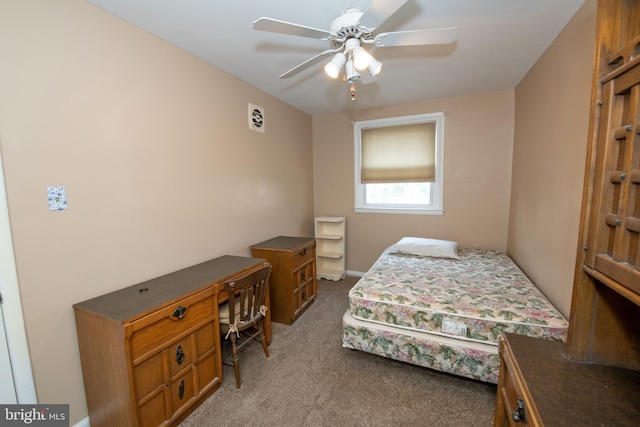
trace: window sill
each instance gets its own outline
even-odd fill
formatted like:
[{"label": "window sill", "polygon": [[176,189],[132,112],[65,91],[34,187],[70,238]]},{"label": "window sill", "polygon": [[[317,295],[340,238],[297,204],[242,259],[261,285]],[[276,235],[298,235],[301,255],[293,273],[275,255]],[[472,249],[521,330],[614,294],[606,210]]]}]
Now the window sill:
[{"label": "window sill", "polygon": [[353,212],[360,213],[397,214],[414,215],[443,215],[443,209],[418,209],[396,208],[368,208],[356,207]]}]

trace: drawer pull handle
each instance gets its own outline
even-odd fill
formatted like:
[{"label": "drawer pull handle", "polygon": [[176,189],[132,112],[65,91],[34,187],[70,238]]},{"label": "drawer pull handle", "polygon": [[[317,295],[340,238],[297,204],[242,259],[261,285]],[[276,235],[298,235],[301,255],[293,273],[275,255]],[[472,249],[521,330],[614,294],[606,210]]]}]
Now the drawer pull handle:
[{"label": "drawer pull handle", "polygon": [[516,410],[512,413],[512,418],[514,422],[519,423],[517,422],[522,422],[526,423],[526,419],[525,406],[524,402],[522,398],[518,398],[517,402],[517,406]]},{"label": "drawer pull handle", "polygon": [[176,362],[180,365],[182,364],[185,358],[185,355],[181,346],[179,345],[176,352]]},{"label": "drawer pull handle", "polygon": [[305,256],[308,252],[308,249],[306,248],[304,248],[302,252]]},{"label": "drawer pull handle", "polygon": [[301,271],[301,280],[303,281],[307,280],[305,278],[306,274],[305,276],[305,271],[303,271],[305,270]]},{"label": "drawer pull handle", "polygon": [[179,387],[179,399],[182,400],[184,396],[185,388],[185,383],[183,378],[180,382]]},{"label": "drawer pull handle", "polygon": [[178,306],[172,315],[172,317],[179,319],[181,319],[185,316],[187,309],[186,307],[182,306]]}]

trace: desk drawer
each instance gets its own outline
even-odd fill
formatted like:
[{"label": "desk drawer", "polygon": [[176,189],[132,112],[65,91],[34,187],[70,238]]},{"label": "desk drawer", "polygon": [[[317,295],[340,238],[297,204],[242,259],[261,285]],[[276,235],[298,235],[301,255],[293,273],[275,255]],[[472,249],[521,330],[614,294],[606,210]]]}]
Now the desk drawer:
[{"label": "desk drawer", "polygon": [[144,356],[150,352],[155,352],[182,338],[204,323],[211,322],[215,316],[215,302],[212,289],[201,292],[179,301],[159,311],[132,323],[131,328],[133,332],[130,339],[130,345],[132,358],[135,365],[137,359]]}]

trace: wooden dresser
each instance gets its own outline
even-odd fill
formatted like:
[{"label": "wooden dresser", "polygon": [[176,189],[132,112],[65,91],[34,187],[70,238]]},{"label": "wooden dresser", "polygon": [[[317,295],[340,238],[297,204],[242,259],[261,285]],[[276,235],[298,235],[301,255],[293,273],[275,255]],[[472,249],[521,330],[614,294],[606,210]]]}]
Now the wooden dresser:
[{"label": "wooden dresser", "polygon": [[225,256],[73,305],[75,316],[87,403],[92,427],[161,426],[177,425],[202,401],[218,388],[222,380],[218,312],[219,294],[224,280],[267,264],[264,259],[230,256]]},{"label": "wooden dresser", "polygon": [[640,426],[640,0],[598,0],[596,47],[589,134],[584,191],[568,338],[566,344],[507,334],[500,342],[501,368],[496,401],[495,426]]},{"label": "wooden dresser", "polygon": [[314,238],[281,236],[251,246],[252,256],[267,259],[272,265],[272,270],[269,287],[270,291],[271,315],[272,321],[289,325],[293,323],[315,300],[317,293],[316,270],[316,243]]}]

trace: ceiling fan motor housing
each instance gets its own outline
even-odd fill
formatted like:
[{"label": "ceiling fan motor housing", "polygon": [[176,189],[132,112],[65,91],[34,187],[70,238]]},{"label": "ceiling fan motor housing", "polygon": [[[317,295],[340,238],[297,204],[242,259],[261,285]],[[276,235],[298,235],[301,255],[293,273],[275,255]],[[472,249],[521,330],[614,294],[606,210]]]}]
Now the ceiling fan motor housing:
[{"label": "ceiling fan motor housing", "polygon": [[358,25],[359,21],[364,13],[358,9],[354,7],[345,10],[342,15],[337,18],[331,23],[330,30],[333,36],[335,36],[330,39],[334,47],[340,46],[346,40],[352,38],[357,38],[363,40],[373,40],[373,33],[369,31],[363,31]]}]

